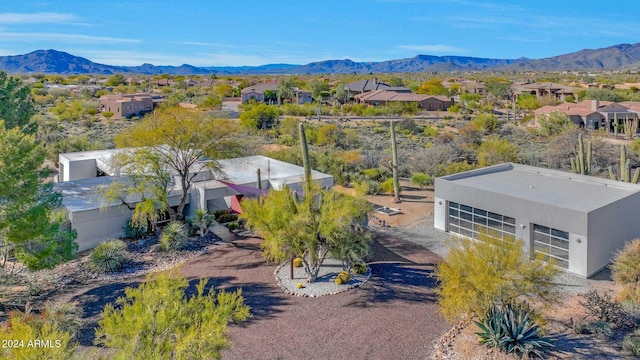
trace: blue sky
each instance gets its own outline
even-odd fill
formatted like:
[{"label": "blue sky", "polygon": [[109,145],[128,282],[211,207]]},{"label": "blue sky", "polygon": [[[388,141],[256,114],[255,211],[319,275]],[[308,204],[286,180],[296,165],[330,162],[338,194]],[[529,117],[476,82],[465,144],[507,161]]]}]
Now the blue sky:
[{"label": "blue sky", "polygon": [[170,1],[160,0],[112,1],[20,0],[0,2],[0,55],[18,55],[41,49],[54,49],[85,57],[95,62],[113,65],[139,65],[146,62],[158,65],[233,66],[279,63],[304,64],[315,61],[346,58],[356,61],[379,61],[411,57],[419,54],[468,56],[492,58],[543,58],[590,48],[600,48],[618,44],[640,42],[640,2],[636,0],[527,1],[461,0],[367,0],[322,1],[304,0],[288,1],[230,0]]}]

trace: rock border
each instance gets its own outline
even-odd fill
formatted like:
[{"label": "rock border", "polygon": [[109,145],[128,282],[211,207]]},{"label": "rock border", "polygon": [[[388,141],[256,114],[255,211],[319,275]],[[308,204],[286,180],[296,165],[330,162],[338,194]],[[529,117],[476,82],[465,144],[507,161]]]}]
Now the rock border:
[{"label": "rock border", "polygon": [[[283,267],[289,265],[289,260],[276,267],[274,274],[278,286],[287,294],[292,296],[301,297],[317,298],[318,297],[328,295],[335,295],[358,287],[366,283],[370,279],[372,274],[370,266],[364,262],[367,272],[363,274],[352,274],[350,282],[354,282],[353,284],[337,285],[334,283],[317,283],[305,284],[304,289],[314,286],[319,289],[324,289],[314,293],[300,293],[298,288],[290,288],[284,284],[279,273]],[[337,272],[325,272],[321,275],[335,274],[337,276]],[[339,290],[333,290],[337,288]]]}]

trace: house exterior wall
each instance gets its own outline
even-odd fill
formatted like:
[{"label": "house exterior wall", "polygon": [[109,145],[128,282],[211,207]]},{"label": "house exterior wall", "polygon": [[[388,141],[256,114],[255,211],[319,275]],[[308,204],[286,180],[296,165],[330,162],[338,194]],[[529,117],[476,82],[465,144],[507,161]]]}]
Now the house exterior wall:
[{"label": "house exterior wall", "polygon": [[257,92],[255,91],[250,91],[252,92],[243,93],[241,96],[243,104],[244,102],[248,102],[249,100],[254,99],[258,102],[263,102],[264,100],[264,93]]},{"label": "house exterior wall", "polygon": [[637,219],[637,210],[640,203],[640,194],[635,194],[593,211],[589,215],[589,227],[588,252],[587,256],[588,260],[588,265],[586,270],[587,276],[591,276],[606,266],[612,260],[613,254],[624,246],[626,242],[637,238],[640,233],[640,223]]},{"label": "house exterior wall", "polygon": [[420,102],[420,107],[428,111],[442,111],[447,110],[447,109],[451,104],[451,102],[445,102],[438,99],[433,98],[429,98]]},{"label": "house exterior wall", "polygon": [[72,229],[76,230],[77,234],[76,242],[79,246],[78,251],[83,251],[88,250],[109,239],[115,238],[119,238],[123,236],[123,229],[127,224],[131,217],[132,212],[125,206],[115,206],[102,209],[94,209],[83,211],[73,212],[69,214],[69,219],[72,225]]},{"label": "house exterior wall", "polygon": [[62,170],[58,179],[60,182],[65,181],[69,181],[97,177],[97,168],[95,159],[76,160],[71,161],[65,157],[59,157],[60,167]]}]

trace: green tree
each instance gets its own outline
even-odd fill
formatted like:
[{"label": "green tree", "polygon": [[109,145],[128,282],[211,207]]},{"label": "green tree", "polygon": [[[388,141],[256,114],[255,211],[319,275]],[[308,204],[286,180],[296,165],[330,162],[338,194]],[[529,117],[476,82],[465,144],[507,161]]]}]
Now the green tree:
[{"label": "green tree", "polygon": [[522,94],[517,96],[517,103],[518,107],[526,111],[531,111],[536,109],[540,107],[541,106],[539,101],[535,95],[531,94]]},{"label": "green tree", "polygon": [[280,115],[280,111],[277,107],[268,105],[261,102],[260,104],[254,105],[240,114],[240,121],[241,125],[249,130],[256,130],[269,129],[275,126]]},{"label": "green tree", "polygon": [[422,173],[414,173],[411,177],[410,182],[414,185],[420,186],[419,187],[421,191],[426,186],[432,185],[433,184],[433,180],[432,179],[429,175]]},{"label": "green tree", "polygon": [[550,137],[558,134],[566,130],[570,130],[576,127],[569,117],[569,116],[565,114],[558,111],[555,111],[545,116],[541,116],[539,120],[539,132],[542,136],[546,137]]},{"label": "green tree", "polygon": [[[70,318],[70,314],[59,311],[63,306],[45,303],[45,308],[42,314],[38,314],[15,312],[11,314],[9,319],[0,325],[0,342],[5,345],[0,348],[0,358],[22,360],[38,359],[61,360],[72,359],[77,344],[74,340],[74,335],[80,320]],[[36,341],[49,341],[49,346],[40,346]],[[66,308],[71,308],[65,304]]]},{"label": "green tree", "polygon": [[6,129],[0,120],[0,266],[4,267],[7,261],[14,258],[31,269],[51,268],[60,263],[72,259],[78,246],[74,241],[75,231],[60,229],[65,217],[60,208],[62,199],[60,193],[54,192],[51,183],[44,183],[47,173],[41,167],[45,157],[45,151],[35,140],[35,136],[25,134],[17,128]]},{"label": "green tree", "polygon": [[14,77],[8,77],[5,70],[0,71],[0,120],[4,120],[4,126],[8,129],[17,127],[26,132],[31,133],[36,131],[35,125],[30,123],[30,120],[36,111],[29,87],[23,85],[21,79]]},{"label": "green tree", "polygon": [[437,290],[442,313],[447,319],[452,320],[464,315],[472,317],[476,316],[483,318],[494,304],[509,303],[523,296],[547,304],[557,299],[557,292],[554,286],[554,276],[560,271],[554,265],[538,259],[530,260],[529,255],[524,249],[522,241],[511,238],[498,239],[482,233],[477,240],[454,238],[444,262],[439,265],[436,274],[440,284]]},{"label": "green tree", "polygon": [[107,86],[115,86],[124,85],[126,82],[124,75],[120,74],[114,74],[108,78],[105,84]]},{"label": "green tree", "polygon": [[296,85],[293,79],[286,78],[278,82],[277,91],[278,103],[281,104],[284,100],[288,100],[292,99],[295,95],[295,89]]},{"label": "green tree", "polygon": [[196,288],[196,293],[188,298],[184,291],[190,286],[186,279],[175,270],[158,274],[153,278],[147,275],[147,280],[138,287],[125,289],[125,296],[118,299],[115,307],[109,303],[103,310],[103,316],[96,331],[96,343],[115,350],[115,359],[220,359],[220,351],[230,346],[225,332],[229,322],[242,322],[251,317],[250,309],[244,302],[241,289],[233,292],[206,290],[207,280],[201,279]]},{"label": "green tree", "polygon": [[[215,160],[233,156],[238,148],[237,143],[233,138],[236,128],[232,121],[213,119],[205,113],[176,107],[169,107],[153,113],[127,131],[117,136],[115,142],[117,147],[144,147],[137,150],[148,156],[142,163],[153,163],[156,168],[174,172],[178,179],[181,196],[175,215],[178,220],[182,220],[184,216],[184,211],[192,182],[199,172],[208,170],[219,173],[221,165]],[[163,172],[157,171],[157,176],[165,176]],[[204,158],[209,159],[205,165],[202,161]],[[161,182],[158,178],[155,183]]]},{"label": "green tree", "polygon": [[495,131],[500,127],[500,123],[496,115],[483,113],[485,114],[480,114],[473,120],[473,124],[474,124],[486,134],[491,133]]},{"label": "green tree", "polygon": [[343,131],[335,124],[328,124],[319,128],[317,132],[317,145],[339,146],[344,136]]},{"label": "green tree", "polygon": [[335,94],[336,99],[341,103],[345,103],[348,99],[349,97],[348,92],[346,88],[344,83],[338,83],[336,87]]},{"label": "green tree", "polygon": [[498,99],[505,99],[508,94],[509,89],[511,85],[507,82],[497,79],[495,80],[490,80],[485,82],[485,88],[489,93],[493,95]]},{"label": "green tree", "polygon": [[[362,198],[356,198],[341,194],[331,190],[322,190],[312,197],[307,191],[303,199],[297,200],[297,195],[285,187],[279,190],[271,190],[264,198],[252,199],[245,198],[242,205],[244,212],[239,216],[247,221],[247,225],[259,233],[265,239],[261,244],[265,258],[271,261],[284,261],[292,257],[302,258],[308,282],[315,282],[320,268],[328,252],[339,247],[338,242],[343,241],[346,232],[352,234],[357,230],[356,222],[365,216],[369,209],[368,203]],[[345,252],[336,250],[337,254]]]},{"label": "green tree", "polygon": [[312,98],[319,102],[322,100],[323,95],[327,93],[329,91],[329,87],[327,84],[316,79],[312,79],[307,86],[312,95]]},{"label": "green tree", "polygon": [[482,143],[478,149],[477,156],[479,166],[484,167],[506,162],[518,162],[518,146],[505,139],[500,139],[496,137],[491,137],[482,142]]},{"label": "green tree", "polygon": [[433,78],[425,82],[420,85],[416,92],[420,94],[437,95],[448,95],[448,91],[442,84],[441,79]]}]

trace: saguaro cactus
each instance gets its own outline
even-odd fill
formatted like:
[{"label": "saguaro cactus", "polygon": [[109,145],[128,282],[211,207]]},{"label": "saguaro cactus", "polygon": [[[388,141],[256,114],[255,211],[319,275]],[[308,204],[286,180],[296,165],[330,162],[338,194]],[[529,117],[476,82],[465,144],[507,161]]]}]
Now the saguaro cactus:
[{"label": "saguaro cactus", "polygon": [[640,178],[640,168],[635,169],[633,177],[630,176],[631,171],[630,166],[630,159],[627,159],[626,154],[626,146],[621,144],[620,163],[620,175],[618,178],[615,174],[611,166],[608,167],[610,179],[620,181],[633,183],[637,184]]},{"label": "saguaro cactus", "polygon": [[401,201],[399,195],[400,191],[398,173],[398,161],[397,146],[396,141],[394,124],[393,120],[390,121],[391,133],[392,159],[392,165],[391,163],[393,175],[394,197],[394,203],[400,203]]},{"label": "saguaro cactus", "polygon": [[590,175],[592,167],[592,144],[590,140],[587,144],[587,149],[585,153],[584,146],[582,134],[580,133],[578,137],[578,152],[575,157],[576,158],[571,158],[571,166],[574,173],[585,175]]},{"label": "saguaro cactus", "polygon": [[305,196],[311,193],[312,185],[312,175],[307,141],[303,123],[299,123],[299,135],[301,144],[303,161],[304,171],[304,186]]}]

